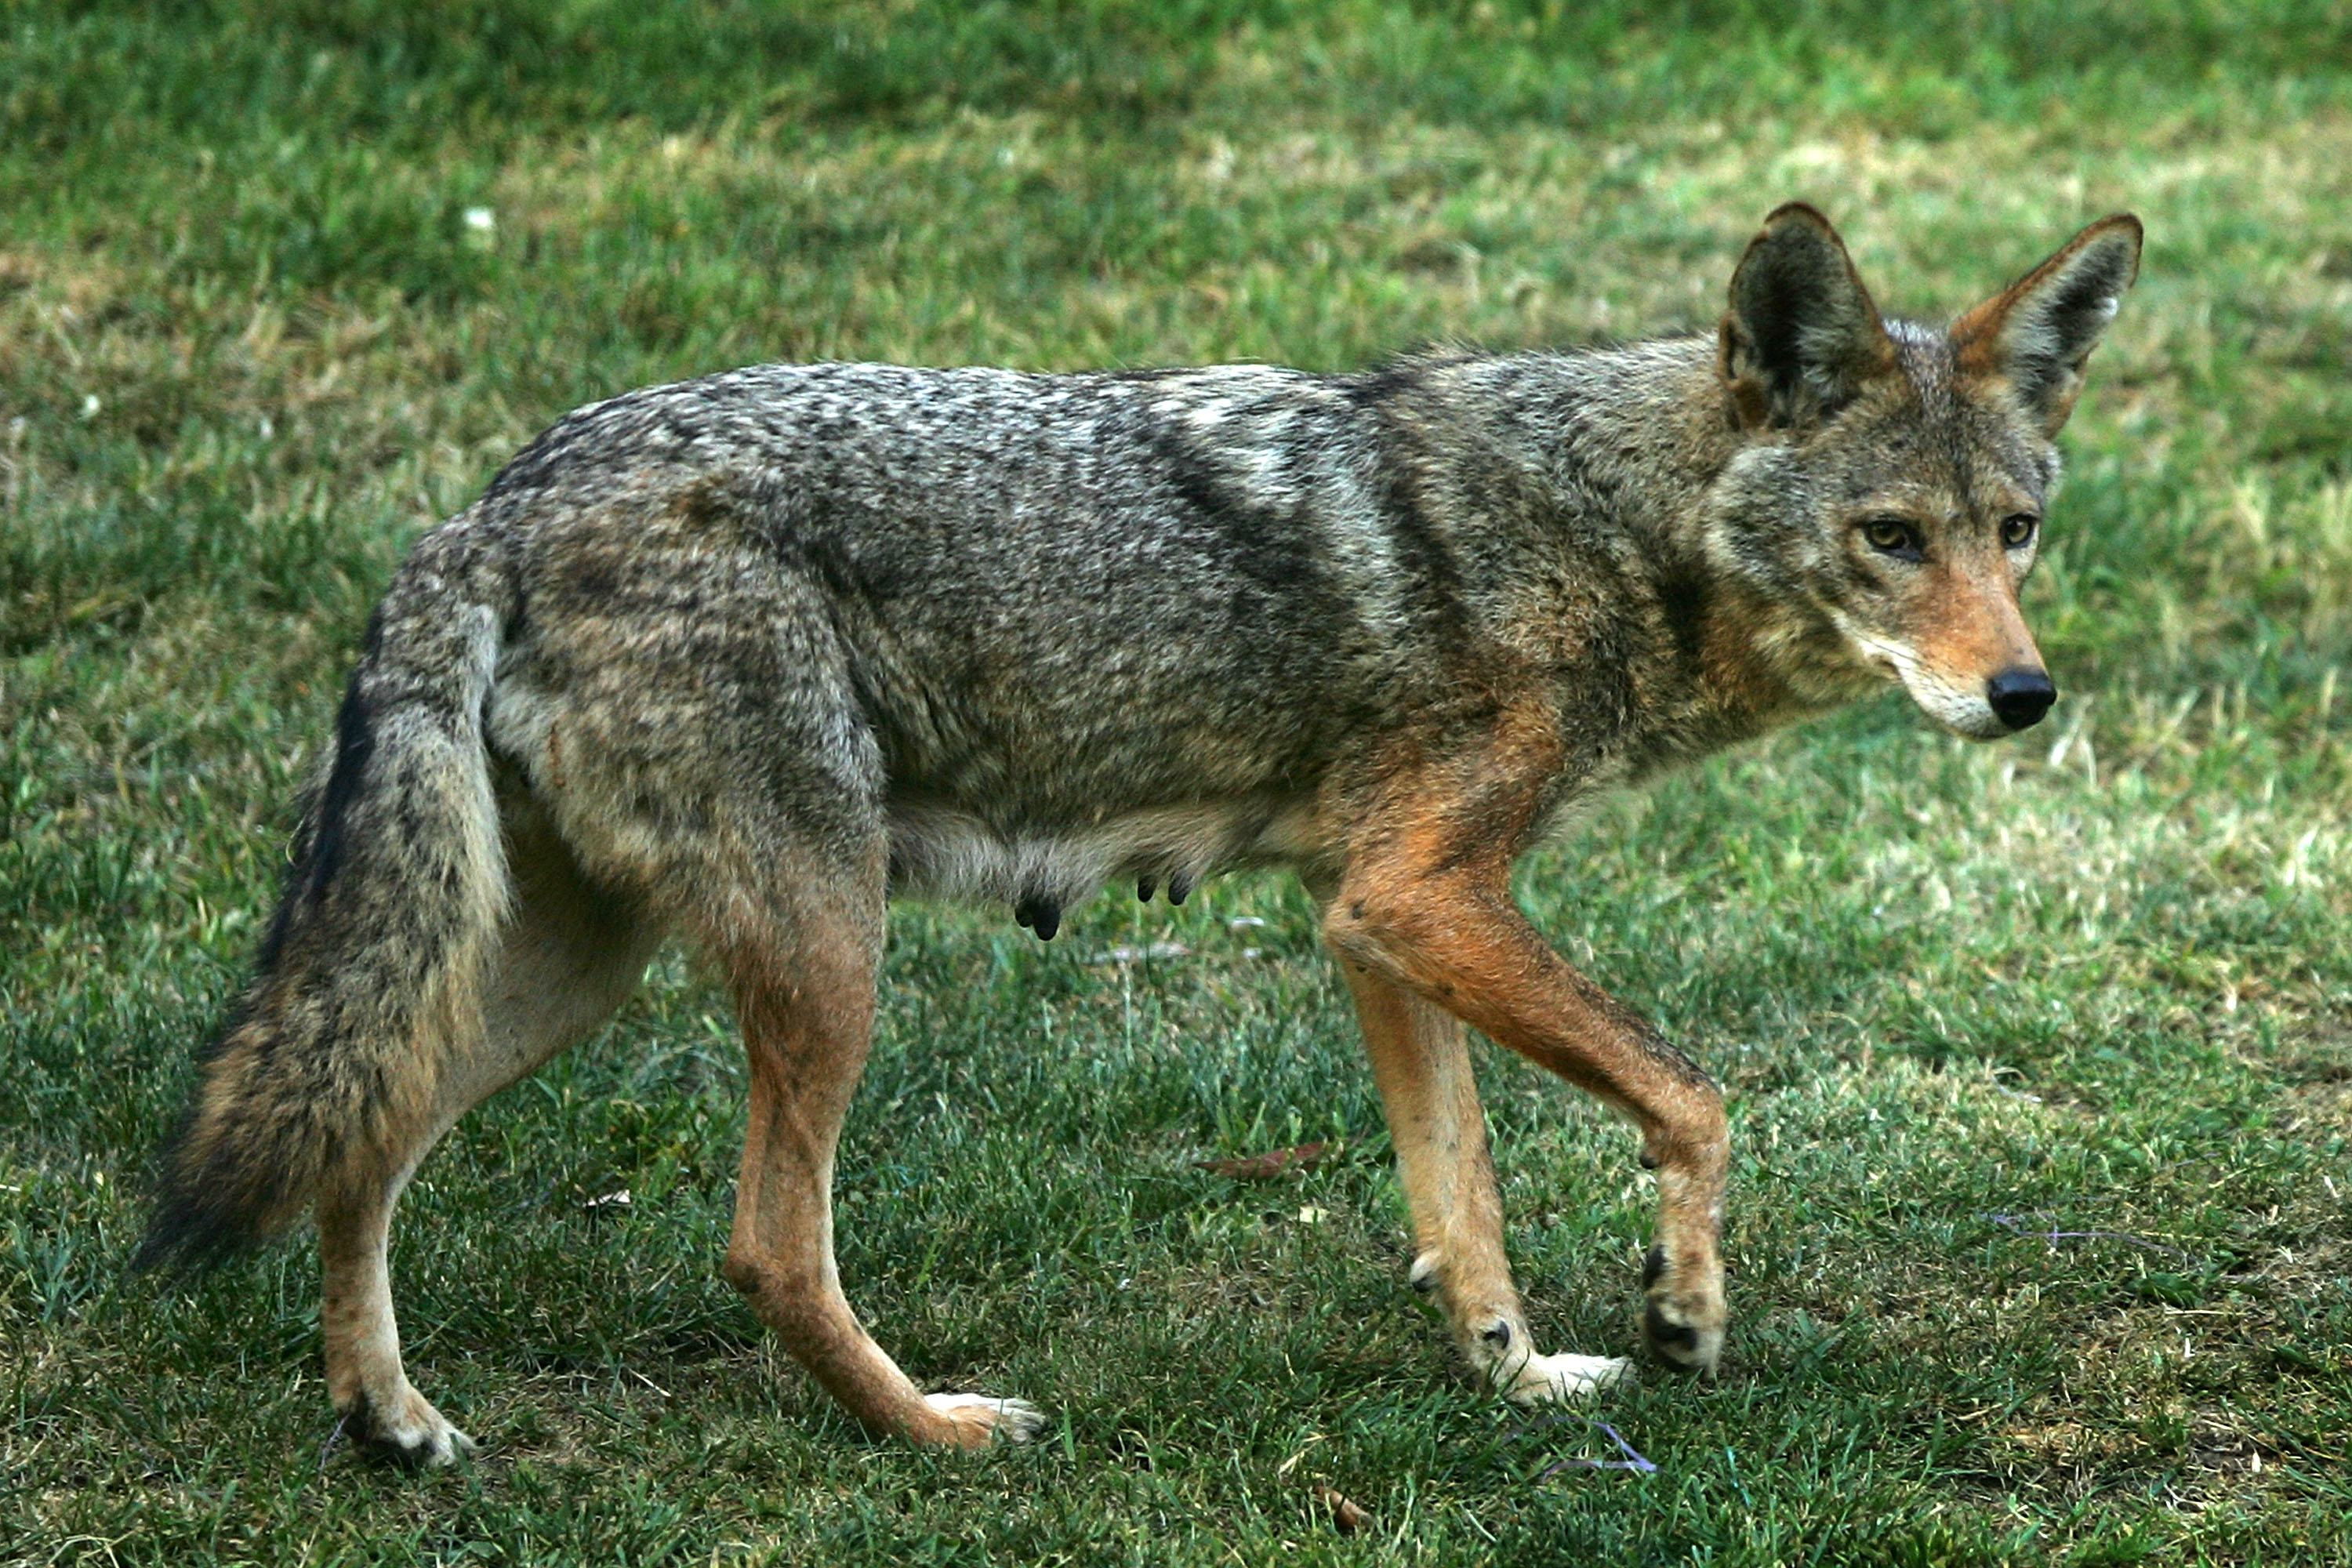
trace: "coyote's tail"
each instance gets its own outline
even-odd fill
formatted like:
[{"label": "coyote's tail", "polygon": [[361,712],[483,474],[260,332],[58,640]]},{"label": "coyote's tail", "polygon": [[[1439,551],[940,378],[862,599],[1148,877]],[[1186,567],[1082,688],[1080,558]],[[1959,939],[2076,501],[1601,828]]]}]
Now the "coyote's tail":
[{"label": "coyote's tail", "polygon": [[205,1266],[285,1228],[338,1180],[365,1172],[428,1117],[451,1039],[478,1027],[480,978],[506,909],[507,878],[483,731],[483,710],[506,620],[500,590],[480,591],[493,573],[455,540],[431,537],[413,554],[370,624],[364,650],[341,709],[333,762],[305,812],[286,887],[246,994],[203,1062],[201,1079],[165,1155],[156,1208],[137,1264]]}]

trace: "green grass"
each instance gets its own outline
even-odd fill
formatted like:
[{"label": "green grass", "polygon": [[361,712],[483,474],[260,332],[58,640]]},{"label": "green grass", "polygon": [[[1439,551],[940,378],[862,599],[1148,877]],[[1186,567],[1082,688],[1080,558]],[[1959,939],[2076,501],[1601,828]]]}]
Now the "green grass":
[{"label": "green grass", "polygon": [[[1611,1563],[2334,1563],[2352,1553],[2352,20],[2319,0],[1382,7],[1361,1],[942,6],[553,4],[87,5],[0,5],[0,1562]],[[125,1273],[148,1163],[267,914],[292,796],[400,549],[563,408],[632,385],[757,360],[830,356],[1056,367],[1255,358],[1341,367],[1440,337],[1515,346],[1704,325],[1761,213],[1792,196],[1831,211],[1884,301],[1929,316],[1971,304],[2105,210],[2147,219],[2148,261],[2068,437],[2074,468],[2029,606],[2067,699],[2049,727],[1989,749],[1942,739],[1893,698],[1672,780],[1526,868],[1524,901],[1565,951],[1691,1046],[1734,1094],[1733,1343],[1717,1384],[1654,1380],[1599,1407],[1655,1473],[1554,1468],[1616,1451],[1584,1424],[1530,1425],[1463,1385],[1403,1284],[1402,1219],[1375,1100],[1302,895],[1279,879],[1228,880],[1181,912],[1099,900],[1042,947],[997,911],[898,910],[878,1048],[849,1129],[840,1181],[844,1272],[880,1339],[926,1384],[1020,1393],[1055,1416],[1040,1447],[946,1458],[866,1439],[810,1387],[718,1279],[741,1114],[740,1068],[723,1006],[677,957],[600,1040],[478,1113],[436,1155],[404,1206],[394,1268],[415,1377],[486,1449],[459,1474],[385,1474],[330,1441],[311,1258],[285,1247],[180,1291]],[[1552,1082],[1492,1052],[1484,1061],[1517,1267],[1549,1347],[1630,1352],[1649,1198],[1628,1134]],[[1286,1182],[1238,1184],[1192,1162],[1338,1137],[1341,1157]],[[1340,1535],[1313,1500],[1321,1484],[1370,1510],[1370,1531]],[[1160,940],[1190,953],[1126,968],[1099,957]]]}]

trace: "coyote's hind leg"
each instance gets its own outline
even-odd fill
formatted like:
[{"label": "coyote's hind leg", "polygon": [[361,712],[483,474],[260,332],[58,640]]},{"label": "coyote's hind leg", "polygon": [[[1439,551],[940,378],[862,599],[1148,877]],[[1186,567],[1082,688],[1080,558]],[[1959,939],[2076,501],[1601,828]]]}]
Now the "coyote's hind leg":
[{"label": "coyote's hind leg", "polygon": [[1044,1424],[1039,1413],[1021,1401],[969,1394],[924,1395],[862,1327],[843,1292],[834,1253],[830,1192],[837,1139],[869,1048],[883,923],[883,861],[878,847],[868,864],[844,877],[792,866],[772,879],[794,889],[793,913],[748,931],[740,919],[722,939],[750,1068],[749,1122],[725,1276],[820,1384],[867,1427],[926,1443],[966,1447],[1032,1437]]},{"label": "coyote's hind leg", "polygon": [[410,1465],[445,1465],[474,1446],[405,1379],[389,1285],[386,1253],[391,1215],[402,1190],[432,1145],[472,1107],[591,1034],[635,988],[656,941],[656,931],[633,908],[593,887],[529,802],[510,800],[504,814],[515,911],[486,968],[478,995],[479,1020],[452,1016],[440,1021],[451,1037],[429,1110],[404,1128],[391,1128],[368,1160],[356,1161],[318,1206],[324,1291],[322,1315],[330,1394],[352,1438],[378,1453]]},{"label": "coyote's hind leg", "polygon": [[1435,1295],[1465,1357],[1498,1392],[1521,1404],[1573,1398],[1632,1378],[1631,1365],[1622,1358],[1538,1353],[1505,1256],[1499,1198],[1463,1026],[1450,1015],[1342,954],[1340,962],[1354,994],[1375,1079],[1385,1108],[1411,1215],[1416,1253],[1410,1278],[1416,1291]]},{"label": "coyote's hind leg", "polygon": [[691,940],[730,984],[749,1065],[746,1143],[723,1275],[816,1380],[866,1426],[932,1444],[967,1445],[1034,1434],[1040,1418],[1016,1402],[957,1395],[926,1398],[858,1323],[835,1269],[830,1188],[838,1135],[868,1052],[884,931],[889,844],[884,749],[861,704],[861,679],[875,675],[840,637],[842,622],[864,616],[838,597],[838,583],[798,572],[797,502],[716,479],[688,488],[671,507],[586,525],[533,598],[540,636],[527,678],[546,698],[543,755],[562,754],[562,820],[586,862],[646,892],[667,926]]}]

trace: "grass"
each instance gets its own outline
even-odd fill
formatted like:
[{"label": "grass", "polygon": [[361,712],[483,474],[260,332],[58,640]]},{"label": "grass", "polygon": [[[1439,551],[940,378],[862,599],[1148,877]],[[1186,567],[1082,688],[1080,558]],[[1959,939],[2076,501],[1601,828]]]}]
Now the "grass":
[{"label": "grass", "polygon": [[[2352,1553],[2352,1253],[2345,1207],[2352,1119],[2352,22],[2318,2],[1390,7],[1349,2],[639,8],[614,4],[83,5],[25,0],[0,15],[0,1562],[2330,1563]],[[1054,367],[1249,358],[1344,367],[1433,338],[1549,343],[1704,324],[1761,212],[1790,196],[1830,209],[1884,300],[1930,316],[1973,303],[2101,212],[2129,206],[2150,225],[2148,263],[2067,439],[2074,468],[2029,606],[2067,699],[2050,726],[2006,746],[1964,748],[1891,699],[1673,779],[1526,868],[1523,900],[1564,949],[1711,1063],[1735,1097],[1734,1343],[1718,1384],[1654,1382],[1600,1408],[1655,1473],[1557,1467],[1617,1450],[1586,1424],[1529,1425],[1462,1386],[1412,1296],[1379,1111],[1301,895],[1280,879],[1231,879],[1181,911],[1098,900],[1041,947],[994,910],[899,910],[878,1047],[849,1131],[840,1183],[844,1273],[879,1337],[927,1384],[1021,1393],[1055,1415],[1042,1447],[954,1458],[867,1440],[812,1390],[718,1279],[740,1118],[740,1064],[719,998],[674,956],[605,1036],[469,1120],[412,1190],[394,1259],[413,1373],[486,1447],[458,1474],[387,1475],[336,1446],[319,1375],[314,1266],[298,1245],[173,1291],[124,1272],[148,1163],[272,898],[291,795],[322,735],[367,609],[405,544],[566,406],[631,385],[757,360],[847,357]],[[1485,1061],[1516,1260],[1549,1345],[1628,1352],[1649,1199],[1625,1132],[1512,1059]],[[1324,1138],[1340,1155],[1278,1183],[1240,1184],[1193,1163]],[[1361,1503],[1369,1529],[1337,1532],[1312,1488]],[[1108,952],[1160,941],[1184,954],[1121,965]]]}]

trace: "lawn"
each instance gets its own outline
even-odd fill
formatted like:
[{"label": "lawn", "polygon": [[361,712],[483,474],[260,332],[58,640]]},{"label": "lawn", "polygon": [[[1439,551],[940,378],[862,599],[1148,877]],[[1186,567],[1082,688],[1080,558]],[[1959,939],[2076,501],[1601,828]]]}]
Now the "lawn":
[{"label": "lawn", "polygon": [[[2322,0],[1372,5],[1369,0],[653,7],[601,0],[104,5],[0,5],[0,1562],[2336,1563],[2352,1557],[2352,16]],[[393,1267],[414,1379],[484,1447],[471,1465],[420,1478],[376,1468],[339,1441],[320,1382],[315,1260],[299,1240],[184,1286],[127,1272],[153,1154],[260,934],[292,813],[373,604],[404,547],[565,408],[635,385],[756,361],[844,358],[1056,368],[1255,359],[1339,369],[1440,339],[1513,348],[1706,326],[1763,212],[1791,197],[1830,212],[1886,307],[1938,319],[1978,300],[2106,211],[2142,215],[2148,255],[2065,441],[2073,467],[2027,605],[2064,697],[2042,729],[1990,747],[1945,738],[1894,696],[1625,797],[1523,869],[1522,902],[1565,952],[1690,1047],[1732,1095],[1731,1342],[1718,1381],[1653,1377],[1572,1418],[1531,1422],[1465,1385],[1406,1285],[1402,1208],[1344,993],[1289,881],[1229,879],[1179,910],[1103,898],[1040,945],[999,909],[898,908],[877,1046],[838,1180],[843,1273],[877,1337],[926,1385],[1020,1394],[1052,1415],[1041,1445],[941,1457],[865,1436],[800,1374],[719,1277],[742,1117],[741,1059],[719,994],[677,952],[600,1038],[474,1115],[436,1152],[404,1205]],[[1631,1353],[1651,1197],[1629,1133],[1553,1081],[1492,1050],[1481,1057],[1517,1266],[1548,1348]],[[1201,1165],[1311,1141],[1323,1161],[1263,1182]]]}]

